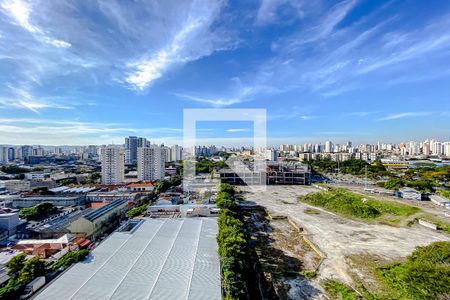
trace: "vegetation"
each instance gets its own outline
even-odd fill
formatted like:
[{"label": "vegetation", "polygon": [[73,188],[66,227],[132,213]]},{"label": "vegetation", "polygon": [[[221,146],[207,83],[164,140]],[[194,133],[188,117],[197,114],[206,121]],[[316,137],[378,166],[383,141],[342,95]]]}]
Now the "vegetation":
[{"label": "vegetation", "polygon": [[216,161],[216,162],[206,158],[200,157],[196,162],[196,167],[195,165],[196,173],[210,173],[214,171],[214,169],[221,169],[225,167],[227,167],[226,166],[225,162],[221,161]]},{"label": "vegetation", "polygon": [[353,300],[362,299],[362,298],[358,293],[348,286],[338,281],[334,280],[327,280],[321,284],[323,285],[323,286],[328,295],[333,299],[346,300]]},{"label": "vegetation", "polygon": [[345,174],[360,175],[364,175],[367,166],[367,171],[368,177],[373,178],[378,177],[389,176],[391,175],[379,160],[378,160],[372,165],[363,160],[356,159],[352,159],[338,163],[334,161],[329,158],[318,158],[314,160],[307,161],[308,165],[316,172],[327,172],[331,173],[337,171],[339,168],[339,172]]},{"label": "vegetation", "polygon": [[436,193],[437,193],[443,197],[450,199],[450,190],[437,190]]},{"label": "vegetation", "polygon": [[10,278],[8,282],[4,287],[0,288],[0,299],[17,299],[20,295],[26,285],[37,277],[45,275],[46,271],[46,263],[38,258],[34,257],[26,260],[26,254],[19,254],[8,261],[6,265]]},{"label": "vegetation", "polygon": [[218,193],[216,203],[220,209],[218,222],[219,228],[217,239],[222,269],[222,283],[225,293],[225,299],[246,299],[248,290],[246,280],[246,273],[248,273],[250,268],[248,237],[245,226],[239,214],[239,208],[234,198],[234,188],[227,184],[221,184]]},{"label": "vegetation", "polygon": [[8,166],[2,166],[0,169],[3,172],[9,174],[21,174],[26,173],[31,171],[31,170],[26,168],[22,168],[18,166],[14,165],[10,165]]},{"label": "vegetation", "polygon": [[52,204],[48,202],[42,202],[32,207],[26,208],[22,208],[19,213],[19,217],[23,219],[30,220],[35,220],[40,219],[48,215],[57,211],[56,207]]},{"label": "vegetation", "polygon": [[397,178],[391,178],[386,182],[384,184],[384,188],[386,189],[393,190],[397,190],[405,186],[405,182],[401,179]]},{"label": "vegetation", "polygon": [[384,215],[393,215],[398,217],[405,216],[409,216],[420,211],[419,208],[397,203],[376,200],[371,198],[367,199],[360,195],[353,193],[341,188],[330,188],[330,190],[326,192],[322,192],[300,196],[299,200],[318,207],[322,207],[328,210],[347,217],[351,217],[361,219],[375,219],[383,216]]},{"label": "vegetation", "polygon": [[127,216],[130,218],[136,217],[137,216],[142,215],[146,212],[148,204],[143,204],[139,206],[132,209],[127,212]]},{"label": "vegetation", "polygon": [[424,247],[418,247],[411,255],[407,257],[406,262],[379,267],[377,271],[380,278],[384,283],[394,290],[404,299],[447,299],[450,295],[450,288],[448,284],[450,281],[450,242],[436,242]]},{"label": "vegetation", "polygon": [[59,259],[56,263],[52,265],[52,270],[55,271],[59,269],[60,268],[66,269],[67,268],[73,264],[81,261],[84,260],[89,253],[89,251],[85,249],[82,249],[82,250],[70,252],[67,253]]}]

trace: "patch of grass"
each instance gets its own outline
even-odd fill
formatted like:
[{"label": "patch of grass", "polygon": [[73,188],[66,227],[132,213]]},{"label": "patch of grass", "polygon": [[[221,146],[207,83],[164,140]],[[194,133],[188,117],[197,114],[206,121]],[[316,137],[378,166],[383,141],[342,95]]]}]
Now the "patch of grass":
[{"label": "patch of grass", "polygon": [[304,210],[304,213],[311,215],[316,215],[320,214],[320,211],[316,209],[310,208],[308,208]]},{"label": "patch of grass", "polygon": [[308,279],[315,279],[313,278],[317,277],[318,273],[317,271],[311,271],[303,270],[305,271],[301,271],[300,274],[304,277]]},{"label": "patch of grass", "polygon": [[407,257],[406,262],[387,265],[377,268],[378,278],[385,284],[400,294],[400,299],[415,299],[419,300],[438,299],[447,299],[450,295],[450,289],[448,285],[450,281],[450,242],[436,242],[424,247],[418,247],[412,254]]},{"label": "patch of grass", "polygon": [[403,218],[414,214],[421,211],[419,208],[410,206],[403,204],[392,202],[378,200],[350,192],[347,190],[340,188],[332,188],[326,192],[321,192],[300,196],[298,200],[314,206],[321,207],[346,217],[350,217],[365,220],[374,220],[383,217],[382,220],[389,224],[398,222]]},{"label": "patch of grass", "polygon": [[332,299],[347,300],[357,300],[362,299],[364,298],[360,295],[350,287],[336,280],[327,280],[321,283],[330,298]]}]

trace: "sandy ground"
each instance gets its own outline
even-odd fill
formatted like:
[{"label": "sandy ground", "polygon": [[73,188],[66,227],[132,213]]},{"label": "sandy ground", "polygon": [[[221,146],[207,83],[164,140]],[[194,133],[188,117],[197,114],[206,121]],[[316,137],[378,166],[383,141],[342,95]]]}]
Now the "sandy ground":
[{"label": "sandy ground", "polygon": [[318,279],[334,278],[350,284],[352,280],[348,272],[348,267],[344,256],[362,254],[377,255],[387,259],[395,259],[405,257],[411,253],[417,246],[423,246],[435,241],[445,240],[450,241],[450,236],[417,225],[412,227],[400,228],[377,224],[368,224],[343,218],[319,208],[321,214],[313,215],[303,212],[307,208],[311,208],[311,206],[297,201],[296,197],[308,193],[318,191],[317,189],[307,186],[267,186],[265,190],[256,191],[249,188],[242,188],[246,193],[246,200],[254,202],[267,208],[273,212],[290,216],[293,220],[303,227],[310,235],[310,239],[325,253],[326,257],[321,267]]}]

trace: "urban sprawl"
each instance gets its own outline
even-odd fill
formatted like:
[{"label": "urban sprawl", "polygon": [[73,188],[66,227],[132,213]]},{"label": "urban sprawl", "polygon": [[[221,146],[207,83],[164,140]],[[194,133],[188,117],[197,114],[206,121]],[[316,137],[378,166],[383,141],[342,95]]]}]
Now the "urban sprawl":
[{"label": "urban sprawl", "polygon": [[[346,143],[287,144],[259,149],[248,147],[198,146],[188,150],[179,145],[157,145],[142,137],[130,136],[120,145],[61,146],[27,145],[0,145],[0,299],[28,298],[43,299],[158,299],[170,292],[170,299],[219,299],[226,296],[230,299],[325,299],[337,291],[357,297],[361,294],[408,299],[424,291],[432,298],[448,294],[448,274],[433,286],[417,292],[399,275],[396,285],[390,281],[398,274],[389,263],[398,262],[408,272],[408,262],[401,261],[419,246],[425,247],[434,242],[427,251],[448,247],[450,228],[450,143],[432,139],[420,142],[361,144]],[[200,183],[183,179],[186,160],[195,158],[195,175]],[[229,157],[238,157],[247,168],[240,171],[230,164]],[[407,286],[403,291],[395,291],[398,283]],[[381,291],[364,280],[384,286]],[[256,169],[257,161],[264,162],[264,169]],[[170,283],[179,271],[176,283]],[[365,259],[371,267],[363,265]]]}]

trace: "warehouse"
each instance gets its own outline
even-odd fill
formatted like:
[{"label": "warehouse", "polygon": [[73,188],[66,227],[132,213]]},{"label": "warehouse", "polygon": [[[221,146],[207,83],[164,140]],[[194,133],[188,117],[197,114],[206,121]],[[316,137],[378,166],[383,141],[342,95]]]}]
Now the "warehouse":
[{"label": "warehouse", "polygon": [[36,296],[36,300],[86,299],[221,299],[220,271],[216,240],[217,228],[216,219],[202,218],[176,219],[145,219],[129,231],[114,233],[97,247],[84,262],[78,263],[62,275]]}]

